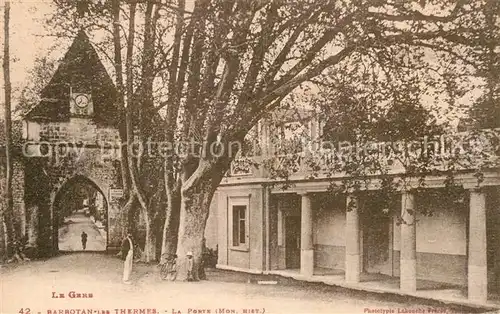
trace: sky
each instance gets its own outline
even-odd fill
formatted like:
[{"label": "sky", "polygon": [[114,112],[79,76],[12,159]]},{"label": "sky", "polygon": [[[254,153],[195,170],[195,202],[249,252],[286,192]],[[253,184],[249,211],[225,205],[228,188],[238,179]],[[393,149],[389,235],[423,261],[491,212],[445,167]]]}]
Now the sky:
[{"label": "sky", "polygon": [[[56,44],[60,39],[48,35],[48,31],[44,26],[44,18],[51,10],[50,0],[11,0],[10,35],[11,71],[11,79],[13,91],[13,100],[15,103],[15,97],[20,91],[24,85],[28,75],[29,70],[33,67],[34,61],[37,56],[42,56],[48,52],[50,47]],[[4,8],[5,0],[0,0],[0,18],[1,28],[0,39],[1,54],[3,57],[4,27]],[[3,75],[0,75],[0,86],[4,86]],[[0,103],[3,103],[4,98],[4,94],[0,92]]]}]

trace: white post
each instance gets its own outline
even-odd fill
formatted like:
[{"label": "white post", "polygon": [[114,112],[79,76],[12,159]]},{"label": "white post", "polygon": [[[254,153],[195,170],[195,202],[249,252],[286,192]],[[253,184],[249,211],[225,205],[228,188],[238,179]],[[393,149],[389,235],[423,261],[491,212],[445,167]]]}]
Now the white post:
[{"label": "white post", "polygon": [[403,221],[401,225],[401,245],[400,268],[400,290],[408,292],[415,292],[417,289],[416,272],[416,219],[414,195],[409,192],[402,192],[402,205],[401,212]]},{"label": "white post", "polygon": [[353,196],[347,196],[346,203],[346,241],[345,270],[345,279],[347,283],[358,283],[360,280],[360,273],[361,267],[360,260],[361,256],[360,251],[360,231],[359,220],[358,199]]},{"label": "white post", "polygon": [[469,235],[468,270],[468,297],[470,300],[482,302],[487,301],[487,256],[486,245],[487,241],[486,230],[486,210],[485,193],[479,190],[470,190],[470,207],[469,230]]},{"label": "white post", "polygon": [[305,194],[301,194],[301,258],[300,269],[301,275],[308,276],[312,276],[314,269],[314,260],[313,237],[313,223],[311,203],[310,196],[304,193]]}]

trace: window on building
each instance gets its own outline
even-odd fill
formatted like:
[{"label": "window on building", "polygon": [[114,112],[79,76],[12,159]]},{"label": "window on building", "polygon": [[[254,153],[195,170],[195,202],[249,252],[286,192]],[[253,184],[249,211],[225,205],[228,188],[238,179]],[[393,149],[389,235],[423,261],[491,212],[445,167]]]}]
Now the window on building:
[{"label": "window on building", "polygon": [[232,205],[233,223],[233,227],[232,231],[233,239],[233,246],[242,246],[246,245],[246,217],[247,205]]}]

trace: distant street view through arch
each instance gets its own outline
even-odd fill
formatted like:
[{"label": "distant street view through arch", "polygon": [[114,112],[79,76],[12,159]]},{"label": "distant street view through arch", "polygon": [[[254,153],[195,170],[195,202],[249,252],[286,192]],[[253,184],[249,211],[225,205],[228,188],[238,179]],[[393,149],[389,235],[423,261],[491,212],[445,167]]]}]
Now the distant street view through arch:
[{"label": "distant street view through arch", "polygon": [[57,231],[58,247],[59,251],[67,252],[82,251],[106,251],[107,243],[107,203],[103,192],[90,180],[82,176],[77,176],[64,184],[58,192],[54,206],[54,225],[58,227],[53,229]]}]

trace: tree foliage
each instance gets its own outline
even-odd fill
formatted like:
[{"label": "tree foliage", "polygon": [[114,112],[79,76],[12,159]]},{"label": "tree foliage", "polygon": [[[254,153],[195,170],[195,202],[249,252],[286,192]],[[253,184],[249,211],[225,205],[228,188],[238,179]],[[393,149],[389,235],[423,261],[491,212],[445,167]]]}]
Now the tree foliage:
[{"label": "tree foliage", "polygon": [[39,103],[41,91],[49,82],[56,69],[57,62],[46,55],[36,58],[32,67],[29,71],[25,86],[22,89],[15,108],[15,114],[23,115],[24,114]]},{"label": "tree foliage", "polygon": [[488,27],[482,35],[484,45],[481,47],[484,53],[481,59],[481,66],[479,69],[480,76],[483,77],[486,85],[485,92],[479,99],[477,103],[471,108],[470,117],[474,125],[485,128],[495,128],[500,126],[500,78],[499,74],[500,68],[500,3],[497,1],[488,1],[483,8],[483,14]]}]

